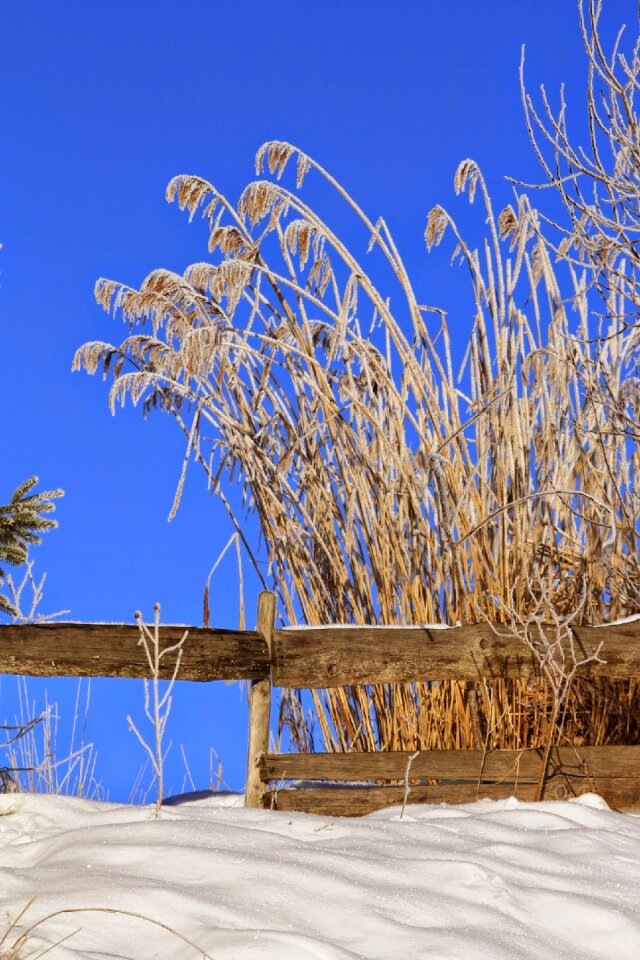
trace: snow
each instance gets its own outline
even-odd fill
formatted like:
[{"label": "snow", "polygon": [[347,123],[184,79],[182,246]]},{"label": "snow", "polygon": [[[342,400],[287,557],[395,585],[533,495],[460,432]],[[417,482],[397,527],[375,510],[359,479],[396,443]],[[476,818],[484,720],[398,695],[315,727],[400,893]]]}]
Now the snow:
[{"label": "snow", "polygon": [[404,625],[400,624],[393,624],[389,625],[379,624],[366,624],[366,625],[351,623],[344,624],[338,623],[326,624],[328,625],[308,624],[294,624],[288,625],[282,628],[282,632],[299,632],[309,630],[338,630],[351,629],[366,626],[366,630],[400,630],[406,632],[413,630],[447,630],[452,629],[449,625],[440,623],[431,623]]},{"label": "snow", "polygon": [[640,612],[629,616],[605,623],[595,625],[598,627],[608,627],[625,624],[633,622],[640,620]]},{"label": "snow", "polygon": [[75,798],[21,794],[0,794],[0,940],[21,909],[34,900],[0,948],[0,957],[22,932],[48,914],[80,907],[84,912],[59,913],[36,926],[19,955],[25,960],[70,935],[48,954],[54,960],[125,958],[199,958],[205,953],[216,960],[504,960],[637,960],[640,955],[640,819],[611,810],[593,794],[568,802],[524,803],[511,799],[456,806],[409,806],[401,820],[399,808],[390,808],[357,820],[244,809],[241,795],[203,793],[173,799],[154,820],[151,808],[93,802]]}]

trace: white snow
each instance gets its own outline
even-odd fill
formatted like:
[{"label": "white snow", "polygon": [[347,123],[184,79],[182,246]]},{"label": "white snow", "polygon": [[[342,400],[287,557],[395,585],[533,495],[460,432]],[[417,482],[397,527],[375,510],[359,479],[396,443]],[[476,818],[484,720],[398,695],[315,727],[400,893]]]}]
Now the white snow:
[{"label": "white snow", "polygon": [[366,624],[366,625],[351,623],[344,624],[338,623],[326,624],[328,625],[308,624],[292,624],[281,628],[283,632],[299,632],[309,630],[338,630],[351,629],[366,626],[366,630],[401,630],[407,632],[414,630],[447,630],[452,629],[449,625],[440,623],[431,623],[404,625],[400,624],[393,624],[389,625],[379,624]]},{"label": "white snow", "polygon": [[596,624],[596,627],[608,627],[625,624],[633,622],[640,620],[640,612],[629,616],[605,623],[601,624]]},{"label": "white snow", "polygon": [[100,803],[65,797],[1,794],[0,799],[0,941],[10,923],[33,896],[35,900],[0,947],[3,958],[20,933],[49,913],[77,908],[88,912],[60,913],[36,926],[19,955],[26,960],[68,936],[46,956],[56,960],[123,958],[184,960],[207,955],[218,960],[563,960],[638,960],[640,949],[640,819],[613,811],[592,794],[570,802],[522,803],[512,799],[457,806],[409,806],[403,820],[397,807],[355,820],[244,809],[240,795],[188,795],[163,808],[159,821],[152,818],[152,808]]}]

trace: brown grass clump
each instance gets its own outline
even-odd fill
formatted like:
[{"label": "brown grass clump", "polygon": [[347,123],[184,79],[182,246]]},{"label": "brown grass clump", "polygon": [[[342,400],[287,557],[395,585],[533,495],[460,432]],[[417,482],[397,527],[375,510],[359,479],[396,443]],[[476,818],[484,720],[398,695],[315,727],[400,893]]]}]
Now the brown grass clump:
[{"label": "brown grass clump", "polygon": [[[235,207],[207,180],[180,175],[169,184],[167,198],[209,224],[211,261],[191,265],[182,276],[160,269],[150,274],[138,290],[107,280],[97,281],[96,296],[107,312],[120,313],[131,328],[120,346],[88,342],[77,352],[73,367],[113,374],[111,408],[129,400],[173,414],[187,437],[185,464],[195,458],[228,511],[263,583],[273,581],[285,622],[411,623],[525,620],[538,601],[531,585],[541,584],[552,615],[589,623],[604,623],[640,611],[638,431],[637,327],[629,324],[626,298],[637,289],[615,260],[617,283],[602,282],[609,260],[598,261],[598,287],[587,257],[581,269],[567,242],[559,253],[543,233],[548,226],[518,190],[512,205],[497,215],[476,163],[466,159],[455,172],[455,192],[480,199],[488,231],[481,249],[471,249],[442,206],[429,213],[425,236],[428,248],[451,236],[470,274],[476,312],[461,368],[456,370],[446,314],[421,305],[385,221],[372,221],[327,171],[290,143],[272,142],[258,150],[255,169],[271,176],[248,184]],[[424,684],[329,690],[313,694],[324,747],[331,750],[442,748],[488,745],[519,748],[545,742],[554,699],[549,687],[499,681],[490,685]],[[622,742],[639,734],[638,683],[573,681],[563,732],[576,742]],[[367,232],[369,248],[383,262],[368,272],[358,256],[300,195],[307,173],[325,178]],[[257,516],[269,564],[265,575],[223,488],[234,480],[241,485],[243,507]],[[293,694],[283,705],[296,742],[309,741],[301,706]],[[376,277],[388,270],[403,297],[395,308]],[[296,187],[288,190],[281,178],[294,166]],[[598,289],[604,299],[598,317],[593,310]]]}]

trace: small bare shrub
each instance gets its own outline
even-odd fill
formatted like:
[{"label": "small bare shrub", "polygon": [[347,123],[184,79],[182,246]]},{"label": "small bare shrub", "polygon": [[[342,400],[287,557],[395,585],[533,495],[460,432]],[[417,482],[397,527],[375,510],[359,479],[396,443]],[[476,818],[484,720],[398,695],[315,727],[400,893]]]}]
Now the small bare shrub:
[{"label": "small bare shrub", "polygon": [[[577,672],[589,663],[602,662],[600,655],[603,641],[591,656],[579,656],[571,625],[580,619],[582,601],[571,611],[560,615],[555,601],[560,585],[538,579],[525,583],[525,589],[528,599],[526,616],[517,611],[514,604],[502,607],[503,619],[508,628],[507,636],[517,635],[532,653],[539,673],[545,680],[551,696],[551,708],[547,718],[547,730],[535,798],[540,801],[543,792],[551,748],[563,735],[563,728],[570,695]],[[499,637],[503,632],[492,625]],[[516,583],[513,588],[514,595],[517,588]]]},{"label": "small bare shrub", "polygon": [[[184,644],[188,634],[186,630],[179,642],[163,648],[160,639],[160,606],[157,602],[154,606],[154,622],[152,631],[144,622],[140,611],[135,614],[140,634],[139,644],[144,648],[151,675],[151,681],[144,679],[144,707],[145,715],[152,727],[153,739],[151,744],[145,740],[131,717],[127,716],[128,727],[136,736],[147,755],[156,783],[155,818],[159,816],[164,794],[164,763],[166,752],[163,747],[163,740],[167,722],[171,709],[173,687],[179,671]],[[176,657],[170,679],[167,681],[165,691],[161,692],[160,667],[164,657]]]}]

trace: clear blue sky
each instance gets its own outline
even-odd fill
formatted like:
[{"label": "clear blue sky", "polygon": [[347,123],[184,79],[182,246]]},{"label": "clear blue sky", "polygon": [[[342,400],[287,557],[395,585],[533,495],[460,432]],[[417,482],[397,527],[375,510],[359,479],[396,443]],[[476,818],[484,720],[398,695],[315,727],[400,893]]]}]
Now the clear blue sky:
[{"label": "clear blue sky", "polygon": [[[525,43],[531,88],[544,81],[553,93],[564,80],[577,118],[583,108],[585,67],[574,0],[456,0],[282,0],[278,2],[193,0],[3,0],[0,4],[0,98],[3,136],[0,157],[0,383],[2,387],[0,502],[28,475],[38,473],[42,487],[63,487],[67,494],[56,510],[60,525],[34,553],[37,570],[48,573],[44,610],[70,609],[72,619],[130,621],[136,608],[151,618],[153,601],[161,601],[164,621],[201,624],[203,587],[209,568],[231,532],[221,509],[206,493],[203,475],[192,470],[178,517],[166,522],[183,456],[183,438],[171,420],[157,416],[144,423],[136,410],[109,416],[105,384],[69,369],[75,348],[89,339],[120,340],[122,328],[93,303],[95,278],[105,276],[137,285],[155,266],[178,270],[207,256],[205,230],[163,200],[165,185],[175,173],[201,173],[234,199],[253,174],[254,151],[265,139],[289,139],[331,170],[373,217],[385,216],[424,300],[450,308],[454,328],[466,337],[469,317],[456,289],[466,280],[443,253],[427,258],[422,238],[428,208],[439,202],[466,217],[466,201],[455,201],[451,177],[465,156],[479,161],[498,204],[511,196],[504,175],[536,180],[539,174],[524,130],[518,83],[519,48]],[[247,711],[236,686],[184,684],[178,692],[168,733],[174,743],[169,780],[177,788],[182,782],[178,744],[183,743],[198,787],[207,786],[209,746],[222,756],[226,781],[238,788],[244,780]],[[141,693],[135,681],[94,681],[90,730],[100,752],[98,772],[114,800],[126,799],[143,755],[124,722],[126,712],[140,713]],[[212,620],[220,626],[237,625],[235,565],[228,563],[214,585]],[[609,25],[627,21],[635,31],[635,4],[629,0],[608,0],[605,13]],[[68,681],[47,681],[49,696],[70,712]],[[1,681],[0,718],[12,714],[13,681]],[[248,584],[249,620],[254,616],[256,587]]]}]

